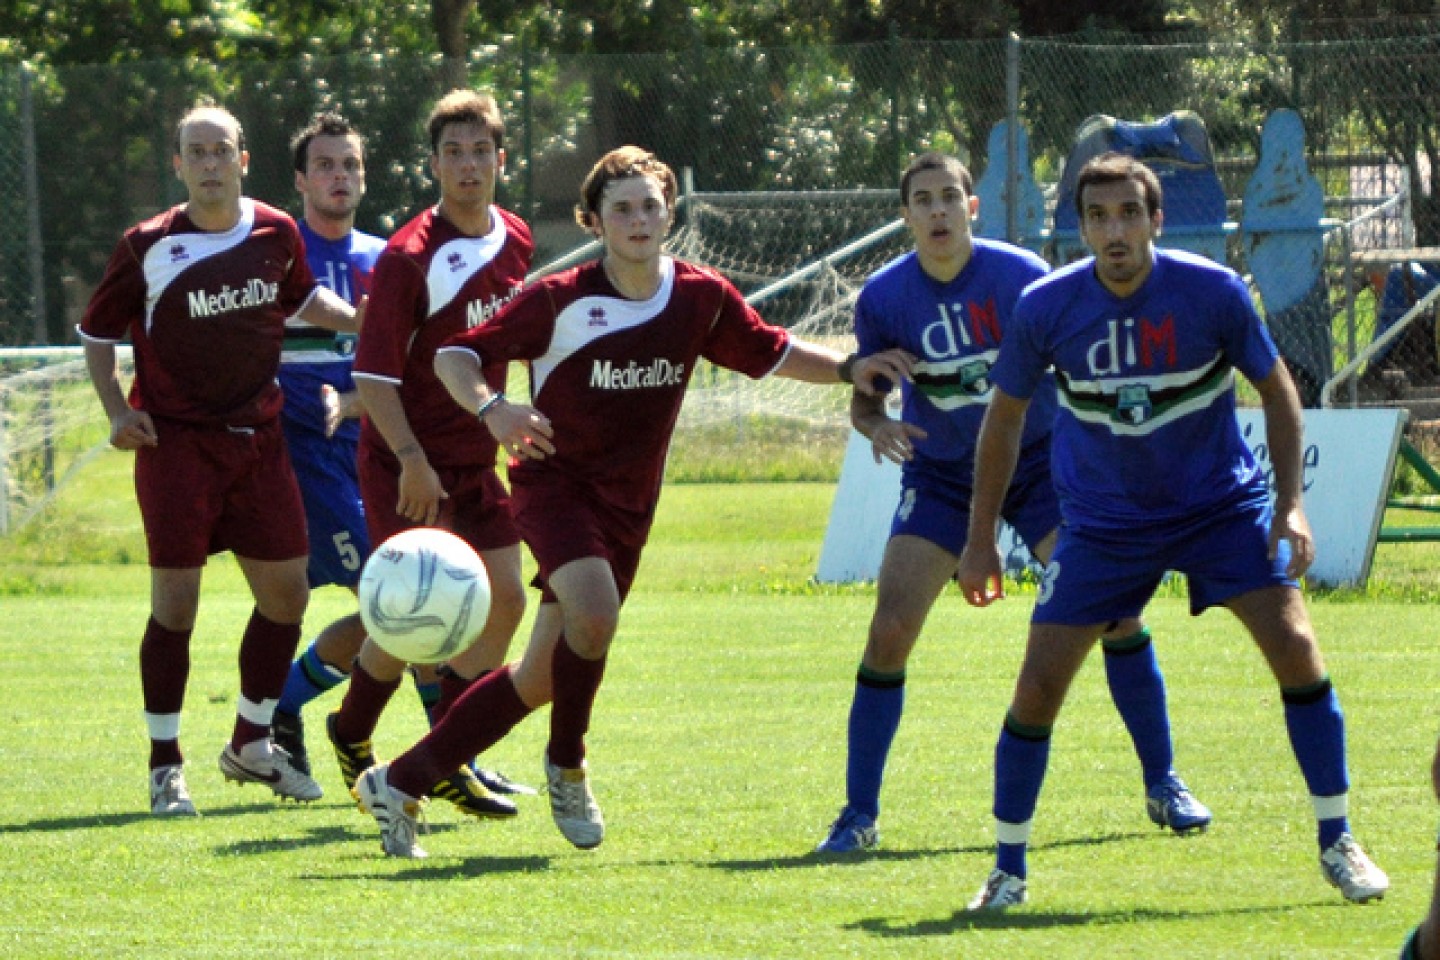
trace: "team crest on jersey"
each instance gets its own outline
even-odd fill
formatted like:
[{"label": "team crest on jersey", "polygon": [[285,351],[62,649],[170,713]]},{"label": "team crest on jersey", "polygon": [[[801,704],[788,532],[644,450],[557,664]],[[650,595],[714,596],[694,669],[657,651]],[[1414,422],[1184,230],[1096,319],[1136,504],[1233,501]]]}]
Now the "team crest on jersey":
[{"label": "team crest on jersey", "polygon": [[1121,386],[1117,392],[1116,418],[1128,424],[1138,425],[1148,421],[1154,412],[1149,388],[1143,385]]},{"label": "team crest on jersey", "polygon": [[990,365],[986,360],[977,358],[963,363],[959,369],[960,385],[964,391],[974,396],[980,396],[989,392],[991,385],[989,378]]},{"label": "team crest on jersey", "polygon": [[189,253],[183,243],[175,243],[170,248],[169,253],[171,263],[181,262],[189,259]]},{"label": "team crest on jersey", "polygon": [[588,313],[588,326],[593,327],[608,327],[608,321],[605,309],[599,306],[591,308]]}]

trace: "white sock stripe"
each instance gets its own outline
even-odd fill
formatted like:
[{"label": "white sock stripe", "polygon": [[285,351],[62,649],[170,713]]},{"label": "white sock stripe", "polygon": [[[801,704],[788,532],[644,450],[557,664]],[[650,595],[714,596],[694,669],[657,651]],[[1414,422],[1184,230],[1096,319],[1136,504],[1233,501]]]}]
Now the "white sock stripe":
[{"label": "white sock stripe", "polygon": [[1311,795],[1311,801],[1317,820],[1324,820],[1340,818],[1348,816],[1348,793],[1324,797]]},{"label": "white sock stripe", "polygon": [[1022,823],[1011,823],[996,819],[996,837],[998,842],[1004,844],[1028,844],[1033,824],[1033,818]]},{"label": "white sock stripe", "polygon": [[273,721],[273,717],[278,698],[268,698],[258,703],[250,701],[242,695],[237,698],[237,714],[243,719],[251,723],[261,726],[269,726]]},{"label": "white sock stripe", "polygon": [[146,711],[143,715],[150,739],[163,741],[178,740],[180,729],[180,713],[156,714]]}]

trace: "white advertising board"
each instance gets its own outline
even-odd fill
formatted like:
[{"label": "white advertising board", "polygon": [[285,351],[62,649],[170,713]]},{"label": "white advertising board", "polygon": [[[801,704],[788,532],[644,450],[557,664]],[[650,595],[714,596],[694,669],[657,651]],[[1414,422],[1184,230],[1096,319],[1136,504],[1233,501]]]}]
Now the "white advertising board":
[{"label": "white advertising board", "polygon": [[[1302,457],[1306,512],[1316,541],[1317,558],[1308,575],[1311,581],[1325,585],[1362,584],[1367,579],[1391,481],[1405,415],[1403,409],[1345,410],[1306,410],[1304,448]],[[900,467],[888,462],[875,465],[868,440],[852,429],[818,565],[817,578],[824,582],[872,581],[877,575],[900,490]],[[1262,413],[1248,408],[1237,415],[1241,431],[1261,466],[1270,470]],[[1002,548],[1013,566],[1018,559],[1008,529],[1002,536]]]}]

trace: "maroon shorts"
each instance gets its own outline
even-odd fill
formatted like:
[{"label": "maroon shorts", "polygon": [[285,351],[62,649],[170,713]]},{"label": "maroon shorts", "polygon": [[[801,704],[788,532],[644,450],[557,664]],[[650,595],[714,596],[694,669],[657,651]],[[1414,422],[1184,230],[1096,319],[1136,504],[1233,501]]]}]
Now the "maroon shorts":
[{"label": "maroon shorts", "polygon": [[549,576],[569,562],[589,557],[599,557],[609,562],[622,602],[627,597],[635,578],[653,519],[653,510],[640,513],[623,509],[606,502],[590,486],[562,478],[537,480],[528,476],[525,481],[512,483],[515,521],[539,568],[538,586],[542,587],[542,602],[554,602],[556,598],[548,585]]},{"label": "maroon shorts", "polygon": [[[439,467],[436,472],[448,497],[442,501],[437,525],[452,532],[466,541],[478,552],[516,546],[521,538],[511,515],[511,496],[492,467]],[[358,473],[367,526],[373,550],[394,534],[420,525],[400,515],[396,510],[399,497],[399,462],[387,454],[379,454],[369,445],[361,443],[358,455]]]},{"label": "maroon shorts", "polygon": [[228,550],[239,556],[264,561],[283,561],[309,555],[303,505],[278,417],[253,429],[203,426],[171,420],[155,419],[158,445],[137,450],[135,464],[136,494],[146,534],[150,566],[161,568],[191,568],[203,566],[208,555]]}]

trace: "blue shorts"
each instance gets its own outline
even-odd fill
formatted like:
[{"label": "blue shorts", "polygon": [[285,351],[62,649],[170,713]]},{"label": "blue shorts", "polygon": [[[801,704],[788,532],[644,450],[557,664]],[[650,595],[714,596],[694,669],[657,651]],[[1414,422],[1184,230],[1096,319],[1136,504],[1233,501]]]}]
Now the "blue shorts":
[{"label": "blue shorts", "polygon": [[[890,536],[909,535],[925,539],[958,557],[966,544],[972,494],[968,472],[962,482],[935,463],[904,470],[900,501],[893,520]],[[1050,473],[1047,443],[1042,450],[1028,451],[1022,456],[1002,506],[1001,516],[1032,550],[1060,524],[1060,512]]]},{"label": "blue shorts", "polygon": [[324,437],[307,430],[293,428],[286,420],[286,437],[295,474],[299,483],[311,549],[307,573],[310,586],[314,588],[330,584],[352,587],[358,583],[362,566],[371,551],[356,471],[356,442]]},{"label": "blue shorts", "polygon": [[1266,556],[1272,511],[1267,499],[1257,498],[1226,506],[1214,514],[1179,525],[1141,530],[1080,530],[1062,525],[1052,560],[1044,572],[1031,622],[1070,625],[1104,624],[1140,615],[1166,573],[1173,570],[1186,575],[1192,616],[1251,591],[1276,586],[1298,586],[1285,572],[1290,556],[1289,544],[1283,541],[1273,562]]}]

